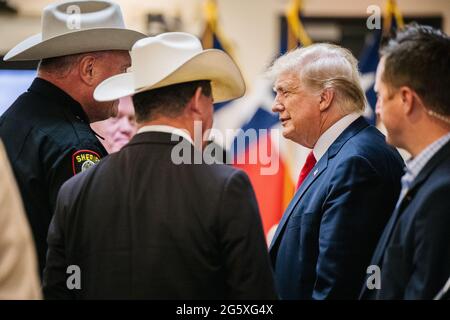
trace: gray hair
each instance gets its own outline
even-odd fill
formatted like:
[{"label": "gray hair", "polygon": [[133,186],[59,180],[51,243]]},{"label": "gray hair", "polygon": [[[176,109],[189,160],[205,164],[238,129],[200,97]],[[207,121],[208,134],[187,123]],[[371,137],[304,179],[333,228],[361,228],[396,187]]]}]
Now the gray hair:
[{"label": "gray hair", "polygon": [[88,55],[98,58],[106,54],[109,51],[98,51],[96,52],[92,52],[76,54],[69,55],[57,57],[48,58],[40,60],[37,68],[38,72],[50,73],[58,77],[65,77],[74,67],[78,65],[82,58]]},{"label": "gray hair", "polygon": [[366,104],[366,98],[361,86],[358,68],[358,62],[349,50],[332,44],[324,43],[318,43],[306,47],[298,48],[287,53],[277,59],[269,69],[268,74],[270,77],[275,78],[284,73],[290,72],[296,73],[300,81],[311,90],[320,91],[330,88],[334,89],[337,104],[345,114],[364,111]]}]

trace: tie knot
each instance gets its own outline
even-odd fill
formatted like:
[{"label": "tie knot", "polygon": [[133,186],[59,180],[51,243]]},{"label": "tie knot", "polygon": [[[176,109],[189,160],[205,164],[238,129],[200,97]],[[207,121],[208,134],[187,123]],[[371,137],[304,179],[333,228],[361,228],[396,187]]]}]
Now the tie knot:
[{"label": "tie knot", "polygon": [[305,165],[307,165],[312,167],[316,164],[316,160],[313,152],[312,150],[308,155],[306,160]]}]

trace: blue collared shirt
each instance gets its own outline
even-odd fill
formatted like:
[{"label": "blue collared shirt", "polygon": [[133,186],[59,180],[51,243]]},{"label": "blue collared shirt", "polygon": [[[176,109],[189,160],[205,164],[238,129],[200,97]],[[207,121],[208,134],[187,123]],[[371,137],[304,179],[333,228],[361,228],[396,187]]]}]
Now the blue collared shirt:
[{"label": "blue collared shirt", "polygon": [[450,132],[434,142],[428,146],[418,155],[416,157],[409,160],[406,163],[405,173],[401,179],[402,188],[397,206],[400,203],[408,191],[412,183],[432,157],[450,140]]}]

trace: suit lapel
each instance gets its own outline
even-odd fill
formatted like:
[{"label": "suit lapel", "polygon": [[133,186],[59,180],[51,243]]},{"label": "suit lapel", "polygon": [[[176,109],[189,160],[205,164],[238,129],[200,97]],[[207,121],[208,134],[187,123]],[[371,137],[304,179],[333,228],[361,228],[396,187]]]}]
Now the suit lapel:
[{"label": "suit lapel", "polygon": [[442,162],[446,159],[450,157],[450,141],[449,141],[432,157],[416,178],[412,183],[410,187],[410,190],[404,198],[412,191],[421,185],[428,177],[435,168]]},{"label": "suit lapel", "polygon": [[329,159],[333,158],[347,141],[363,129],[370,125],[362,116],[353,122],[332,144],[324,155],[314,167],[308,175],[307,177],[295,194],[294,197],[289,204],[278,226],[270,246],[270,250],[272,250],[279,239],[290,216],[300,200],[311,185],[327,168]]},{"label": "suit lapel", "polygon": [[397,224],[402,212],[404,211],[407,205],[411,200],[417,189],[424,183],[436,166],[450,156],[450,142],[449,142],[441,148],[430,160],[412,183],[409,190],[403,197],[397,206],[382,235],[373,256],[372,263],[370,263],[381,267],[383,256],[386,248]]},{"label": "suit lapel", "polygon": [[[376,265],[381,268],[383,263],[384,255],[393,233],[403,212],[416,193],[418,188],[423,184],[435,168],[441,163],[450,157],[450,142],[449,142],[441,148],[430,160],[412,183],[408,191],[401,200],[401,201],[396,207],[393,214],[383,232],[372,258],[371,265]],[[364,299],[367,289],[365,285],[360,295],[360,299]]]},{"label": "suit lapel", "polygon": [[320,160],[313,168],[299,188],[296,192],[293,199],[292,199],[284,213],[282,218],[280,221],[275,234],[271,243],[270,250],[272,248],[284,227],[290,216],[294,210],[300,200],[311,185],[321,174],[327,167],[328,162],[328,158],[325,154]]}]

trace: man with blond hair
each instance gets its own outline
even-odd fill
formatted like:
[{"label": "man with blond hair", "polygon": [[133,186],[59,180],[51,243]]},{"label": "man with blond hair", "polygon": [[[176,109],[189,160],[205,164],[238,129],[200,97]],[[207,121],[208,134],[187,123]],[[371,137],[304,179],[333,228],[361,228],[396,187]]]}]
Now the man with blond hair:
[{"label": "man with blond hair", "polygon": [[348,50],[331,44],[316,44],[290,52],[275,61],[269,72],[276,78],[274,89],[276,93],[273,111],[278,113],[283,127],[283,136],[312,150],[308,156],[300,175],[297,191],[282,218],[270,246],[270,252],[279,296],[283,299],[356,299],[365,276],[367,265],[379,237],[393,209],[400,190],[399,180],[402,173],[402,159],[394,149],[386,144],[384,136],[374,127],[368,124],[361,115],[366,103],[360,83],[356,60]]}]

